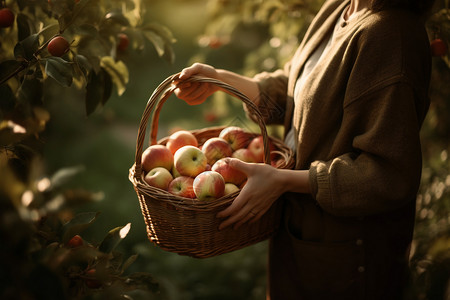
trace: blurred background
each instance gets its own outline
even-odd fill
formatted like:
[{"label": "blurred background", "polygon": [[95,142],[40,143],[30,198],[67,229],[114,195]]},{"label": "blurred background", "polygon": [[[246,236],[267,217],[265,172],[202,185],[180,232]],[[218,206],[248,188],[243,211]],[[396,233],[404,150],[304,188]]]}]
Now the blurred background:
[{"label": "blurred background", "polygon": [[[274,70],[282,66],[293,53],[312,18],[322,4],[322,0],[304,0],[244,1],[230,0],[65,1],[2,1],[3,6],[11,9],[16,15],[15,24],[1,30],[1,145],[2,253],[0,294],[5,299],[135,299],[265,299],[267,241],[215,258],[197,259],[163,251],[149,242],[136,194],[127,174],[134,161],[137,134],[142,113],[152,92],[165,78],[196,62],[203,62],[251,76],[259,72]],[[424,169],[421,188],[418,197],[416,230],[411,257],[411,274],[414,281],[410,288],[411,299],[450,299],[450,214],[450,165],[449,152],[450,70],[448,46],[450,39],[450,13],[447,1],[438,1],[427,22],[430,42],[441,41],[445,51],[434,56],[430,111],[423,129]],[[240,122],[247,124],[239,101],[219,93],[200,106],[189,106],[172,96],[166,103],[160,115],[158,137],[163,138],[178,129],[194,129]],[[60,33],[72,42],[70,51],[56,59],[47,53],[46,42]],[[101,252],[73,252],[68,239],[75,234],[82,236],[83,244]],[[95,262],[99,271],[98,257],[102,258],[108,271],[95,277],[87,272]],[[130,222],[131,229],[120,236],[109,230],[126,226]],[[269,127],[270,135],[279,136],[281,128]],[[119,34],[126,35],[126,46],[120,46]],[[119,282],[118,287],[106,286],[106,282]],[[95,279],[98,285],[89,285],[87,279]],[[106,246],[108,238],[114,240],[113,246]]]}]

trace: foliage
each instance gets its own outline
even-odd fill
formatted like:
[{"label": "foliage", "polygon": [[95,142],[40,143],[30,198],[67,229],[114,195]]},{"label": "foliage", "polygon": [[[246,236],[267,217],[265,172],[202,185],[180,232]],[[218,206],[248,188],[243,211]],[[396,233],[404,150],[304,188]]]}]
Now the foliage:
[{"label": "foliage", "polygon": [[[0,170],[1,239],[9,247],[2,247],[0,299],[79,299],[83,298],[106,299],[129,299],[157,292],[157,285],[149,274],[138,272],[126,275],[125,271],[137,257],[133,255],[125,259],[123,254],[114,249],[128,233],[131,224],[111,230],[98,245],[82,240],[79,234],[93,223],[97,217],[97,213],[72,214],[77,206],[97,200],[102,195],[82,189],[64,188],[68,181],[80,171],[79,167],[60,169],[51,178],[45,175],[45,164],[42,160],[42,135],[51,116],[47,105],[62,95],[53,95],[49,90],[57,84],[71,91],[78,90],[85,103],[85,111],[88,116],[108,101],[114,89],[119,96],[123,94],[129,81],[129,73],[126,61],[131,51],[142,52],[151,45],[159,56],[173,63],[174,57],[172,44],[175,40],[169,30],[161,24],[145,19],[145,8],[140,0],[120,1],[86,0],[42,0],[30,1],[21,0],[17,1],[2,1],[0,6],[9,8],[15,16],[14,26],[1,29],[0,60]],[[48,45],[56,37],[63,37],[70,42],[69,49],[61,49],[62,53],[52,52]],[[130,47],[119,44],[124,37],[130,42]],[[76,240],[82,243],[74,246]]]}]

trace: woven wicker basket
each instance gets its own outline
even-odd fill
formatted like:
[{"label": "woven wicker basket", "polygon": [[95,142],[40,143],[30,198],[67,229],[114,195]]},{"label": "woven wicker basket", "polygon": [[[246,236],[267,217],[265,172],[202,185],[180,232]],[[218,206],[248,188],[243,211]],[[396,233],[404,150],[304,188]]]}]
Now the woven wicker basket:
[{"label": "woven wicker basket", "polygon": [[[179,74],[174,74],[162,82],[155,90],[148,101],[140,123],[137,140],[135,162],[130,170],[129,178],[133,185],[138,197],[141,209],[146,225],[149,240],[167,251],[198,258],[206,258],[230,252],[265,240],[274,234],[278,227],[280,215],[280,205],[276,202],[259,221],[251,224],[245,224],[236,231],[230,227],[219,231],[218,226],[222,220],[216,218],[216,214],[230,205],[237,196],[239,192],[227,195],[215,200],[206,202],[177,196],[160,189],[149,186],[143,179],[144,175],[141,164],[141,160],[147,124],[152,112],[152,117],[150,137],[150,144],[166,144],[167,137],[157,141],[157,132],[159,113],[164,103],[174,91],[176,87],[173,83]],[[279,140],[268,136],[262,116],[254,104],[243,94],[234,88],[220,81],[209,78],[194,76],[186,80],[190,82],[208,82],[216,85],[247,104],[251,112],[259,117],[259,124],[265,147],[265,162],[270,164],[269,141],[276,147],[279,158],[276,167],[287,169],[293,167],[294,160],[292,151]],[[200,146],[209,138],[218,136],[223,127],[214,127],[190,131],[197,137]]]}]

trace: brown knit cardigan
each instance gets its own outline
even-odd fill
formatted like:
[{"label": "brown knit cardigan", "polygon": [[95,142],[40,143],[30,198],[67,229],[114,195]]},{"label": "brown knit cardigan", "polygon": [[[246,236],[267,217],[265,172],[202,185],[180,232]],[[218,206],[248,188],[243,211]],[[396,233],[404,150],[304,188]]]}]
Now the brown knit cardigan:
[{"label": "brown knit cardigan", "polygon": [[416,194],[419,186],[421,173],[421,148],[419,132],[429,106],[428,91],[430,72],[430,59],[428,37],[419,17],[401,10],[392,10],[374,13],[370,12],[363,18],[347,24],[339,33],[325,58],[321,60],[294,101],[294,86],[305,62],[313,51],[334,27],[338,18],[349,1],[332,0],[326,2],[312,23],[296,53],[285,69],[256,75],[261,93],[257,104],[269,123],[285,124],[286,131],[293,127],[297,138],[296,169],[309,169],[312,195],[286,194],[278,201],[284,201],[283,221],[279,234],[271,240],[268,296],[272,299],[335,299],[400,299],[404,288],[408,254],[413,232]]}]

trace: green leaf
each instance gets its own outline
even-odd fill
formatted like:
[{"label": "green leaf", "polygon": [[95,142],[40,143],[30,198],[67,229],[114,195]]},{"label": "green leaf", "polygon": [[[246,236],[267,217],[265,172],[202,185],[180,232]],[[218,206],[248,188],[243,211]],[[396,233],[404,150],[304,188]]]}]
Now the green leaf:
[{"label": "green leaf", "polygon": [[152,31],[145,31],[144,34],[147,39],[153,44],[159,56],[161,56],[164,54],[165,42],[163,38],[154,32]]},{"label": "green leaf", "polygon": [[95,221],[99,214],[99,212],[85,212],[83,213],[78,213],[75,217],[65,224],[62,228],[63,235],[62,236],[62,241],[65,245],[72,237],[80,233],[86,229]]},{"label": "green leaf", "polygon": [[112,79],[108,72],[105,69],[101,68],[101,72],[103,73],[104,77],[104,92],[102,97],[101,100],[102,105],[106,104],[106,102],[110,99],[112,92],[113,84]]},{"label": "green leaf", "polygon": [[106,13],[105,20],[111,21],[120,25],[124,26],[128,26],[130,25],[129,21],[121,12],[117,11]]},{"label": "green leaf", "polygon": [[82,166],[76,166],[74,167],[63,168],[54,173],[50,180],[51,182],[51,186],[54,188],[58,188],[70,181],[73,177],[77,175],[86,169]]},{"label": "green leaf", "polygon": [[30,36],[31,32],[29,23],[29,19],[25,14],[19,13],[17,16],[16,20],[18,33],[18,41],[21,41],[27,37]]},{"label": "green leaf", "polygon": [[37,34],[32,34],[16,44],[14,48],[14,54],[16,59],[21,59],[30,60],[34,57],[34,53],[36,52],[39,47],[39,35]]},{"label": "green leaf", "polygon": [[111,77],[112,82],[116,85],[118,95],[121,96],[125,92],[127,84],[129,80],[129,74],[127,66],[121,61],[115,61],[111,56],[102,57],[100,64]]},{"label": "green leaf", "polygon": [[22,63],[18,61],[14,60],[6,60],[0,63],[0,82],[2,82],[11,77],[11,75],[21,69],[23,69]]},{"label": "green leaf", "polygon": [[66,61],[59,57],[50,57],[46,59],[45,71],[48,76],[53,78],[59,83],[64,86],[68,87],[72,84],[73,78],[73,71],[71,63]]},{"label": "green leaf", "polygon": [[109,253],[114,250],[116,246],[120,243],[121,240],[125,238],[129,231],[131,226],[131,222],[126,225],[121,227],[117,227],[109,231],[108,233],[101,243],[99,247],[99,250],[105,253]]},{"label": "green leaf", "polygon": [[122,272],[124,271],[135,262],[138,257],[138,256],[139,255],[135,254],[131,256],[123,263],[122,268]]},{"label": "green leaf", "polygon": [[94,72],[91,72],[89,76],[88,82],[86,86],[86,94],[85,99],[86,113],[88,116],[93,113],[101,101],[104,93],[104,82],[103,73],[99,71],[99,75]]}]

